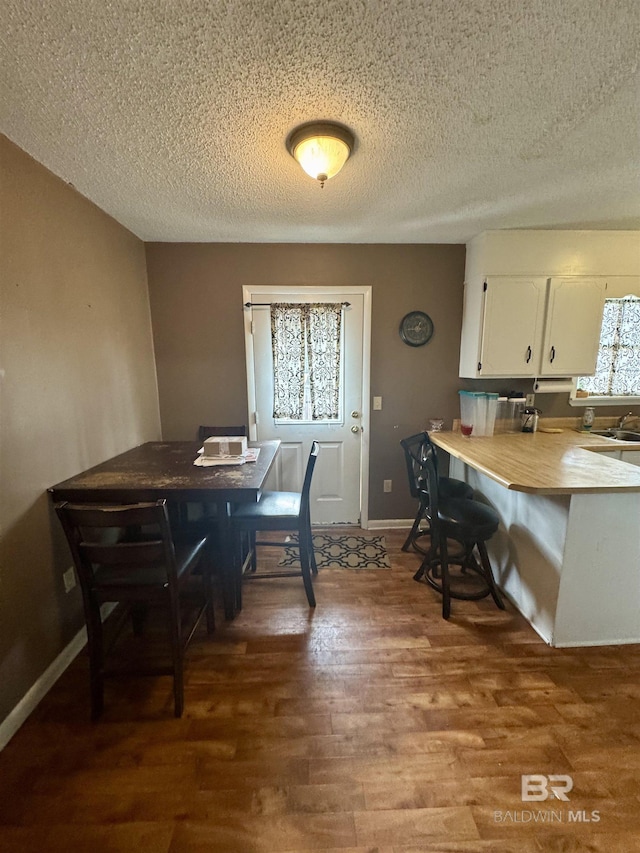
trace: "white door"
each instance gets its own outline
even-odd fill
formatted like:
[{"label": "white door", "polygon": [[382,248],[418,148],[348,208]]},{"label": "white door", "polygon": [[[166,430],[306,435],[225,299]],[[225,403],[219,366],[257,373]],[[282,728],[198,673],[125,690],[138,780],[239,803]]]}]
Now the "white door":
[{"label": "white door", "polygon": [[[267,487],[279,490],[300,490],[312,441],[318,440],[320,452],[314,473],[311,492],[311,515],[313,524],[366,524],[368,453],[368,404],[368,367],[370,316],[370,288],[270,288],[263,287],[243,288],[249,405],[250,437],[255,440],[280,439],[282,444]],[[274,388],[270,309],[271,302],[299,303],[322,302],[349,302],[342,315],[342,373],[340,385],[340,409],[338,419],[329,421],[288,421],[274,419]]]}]

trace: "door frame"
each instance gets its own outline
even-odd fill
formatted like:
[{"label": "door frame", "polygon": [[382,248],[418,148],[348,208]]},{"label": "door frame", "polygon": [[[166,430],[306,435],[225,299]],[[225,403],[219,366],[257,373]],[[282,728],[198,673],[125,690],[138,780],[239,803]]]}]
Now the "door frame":
[{"label": "door frame", "polygon": [[249,439],[256,440],[257,431],[255,421],[256,401],[252,327],[252,313],[245,303],[261,300],[254,298],[264,294],[282,294],[282,301],[286,302],[297,296],[313,294],[320,298],[333,297],[336,301],[348,301],[349,294],[363,296],[362,372],[361,403],[360,487],[360,524],[363,529],[368,529],[369,464],[370,394],[371,318],[372,285],[345,286],[301,285],[245,285],[242,289],[242,303],[243,309],[249,424]]}]

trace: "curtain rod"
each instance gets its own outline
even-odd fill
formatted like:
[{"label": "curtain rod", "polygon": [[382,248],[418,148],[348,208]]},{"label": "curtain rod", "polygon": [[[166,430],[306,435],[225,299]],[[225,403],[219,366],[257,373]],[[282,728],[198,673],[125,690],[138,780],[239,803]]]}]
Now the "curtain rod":
[{"label": "curtain rod", "polygon": [[[264,303],[248,302],[244,303],[244,307],[248,308],[253,307],[258,307],[269,306],[273,304],[281,304],[279,303]],[[350,307],[352,303],[348,302],[339,303],[344,307]],[[298,303],[301,304],[310,304],[308,303]],[[324,304],[333,304],[331,303],[321,303]]]}]

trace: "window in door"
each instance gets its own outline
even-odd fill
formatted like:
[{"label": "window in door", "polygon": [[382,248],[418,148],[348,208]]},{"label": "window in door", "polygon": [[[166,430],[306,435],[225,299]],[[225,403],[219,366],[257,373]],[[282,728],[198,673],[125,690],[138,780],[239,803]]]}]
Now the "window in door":
[{"label": "window in door", "polygon": [[271,332],[274,385],[274,402],[273,415],[276,423],[329,423],[338,424],[344,421],[342,399],[343,343],[342,304],[324,303],[273,303],[271,307]]},{"label": "window in door", "polygon": [[579,391],[586,392],[588,396],[579,396],[575,401],[612,403],[617,401],[623,402],[636,397],[640,398],[640,297],[630,295],[622,298],[605,299],[596,370],[595,375],[577,378],[576,386]]}]

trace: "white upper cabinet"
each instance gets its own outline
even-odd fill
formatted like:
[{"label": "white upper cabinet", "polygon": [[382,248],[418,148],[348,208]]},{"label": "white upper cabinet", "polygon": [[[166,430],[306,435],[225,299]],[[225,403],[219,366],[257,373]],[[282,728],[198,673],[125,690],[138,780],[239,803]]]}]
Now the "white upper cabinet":
[{"label": "white upper cabinet", "polygon": [[554,278],[550,280],[539,376],[585,376],[595,373],[604,304],[606,282],[601,279]]},{"label": "white upper cabinet", "polygon": [[595,371],[606,282],[598,279],[490,276],[482,284],[482,320],[478,344],[478,360],[464,376],[506,378],[588,375]]},{"label": "white upper cabinet", "polygon": [[542,278],[490,277],[483,283],[484,303],[479,356],[475,376],[536,377],[540,359],[547,280]]},{"label": "white upper cabinet", "polygon": [[639,232],[549,231],[516,231],[484,232],[468,243],[466,263],[459,375],[466,378],[511,378],[564,377],[590,375],[595,371],[607,278],[611,276],[635,276],[640,269]]}]

